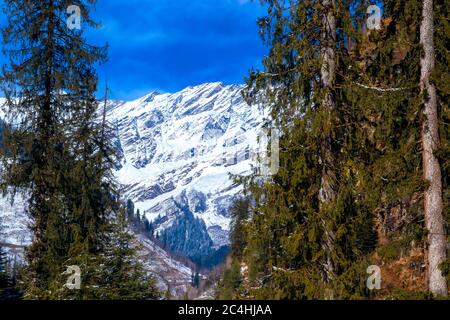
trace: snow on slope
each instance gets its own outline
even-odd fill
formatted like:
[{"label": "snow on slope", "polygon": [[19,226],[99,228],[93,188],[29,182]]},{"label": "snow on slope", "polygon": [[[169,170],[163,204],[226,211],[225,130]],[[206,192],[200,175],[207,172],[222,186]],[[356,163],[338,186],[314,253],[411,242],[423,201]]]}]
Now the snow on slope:
[{"label": "snow on slope", "polygon": [[18,194],[15,198],[12,204],[10,197],[0,197],[0,243],[6,243],[15,246],[24,246],[31,243],[31,235],[28,228],[29,220],[25,212],[25,202],[22,196]]},{"label": "snow on slope", "polygon": [[234,184],[229,177],[229,173],[243,175],[250,173],[253,151],[257,149],[257,138],[263,119],[262,111],[256,106],[249,106],[243,99],[241,93],[242,86],[232,85],[228,86],[221,83],[208,83],[188,88],[173,94],[152,92],[142,98],[129,102],[109,102],[107,115],[117,134],[116,145],[120,148],[122,156],[120,168],[117,173],[118,181],[125,186],[125,196],[133,200],[136,206],[149,220],[157,222],[157,232],[169,228],[188,211],[205,223],[208,234],[216,248],[228,243],[229,219],[228,209],[232,200],[242,189]]},{"label": "snow on slope", "polygon": [[[191,257],[212,254],[213,250],[227,244],[230,218],[228,210],[233,198],[241,192],[240,186],[234,185],[229,177],[229,173],[243,175],[250,173],[254,150],[258,148],[257,139],[264,116],[258,106],[248,106],[241,96],[242,86],[209,83],[187,88],[174,94],[153,92],[139,99],[130,102],[116,101],[108,101],[107,118],[117,134],[113,141],[121,159],[116,173],[119,181],[124,186],[124,199],[132,199],[137,207],[149,220],[154,221],[158,233],[169,230],[171,251]],[[11,207],[4,198],[0,203],[0,213],[7,227],[6,234],[8,243],[20,245],[31,241],[26,226],[28,222],[24,214],[24,207],[19,200]]]},{"label": "snow on slope", "polygon": [[[192,270],[180,262],[174,259],[166,252],[154,243],[145,237],[137,234],[137,238],[141,246],[140,255],[145,270],[150,273],[155,277],[157,286],[160,290],[163,294],[169,290],[173,298],[181,298],[190,286]],[[13,205],[5,198],[0,199],[0,221],[3,227],[0,236],[0,244],[7,253],[10,265],[17,263],[21,264],[24,263],[24,248],[31,243],[31,235],[27,225],[29,220],[24,212],[24,202],[19,196]]]},{"label": "snow on slope", "polygon": [[169,289],[172,297],[181,298],[191,285],[191,276],[193,271],[188,267],[173,259],[162,249],[153,242],[143,236],[139,236],[139,241],[142,248],[140,252],[141,259],[143,260],[145,269],[151,271],[156,278],[159,290],[164,293]]}]

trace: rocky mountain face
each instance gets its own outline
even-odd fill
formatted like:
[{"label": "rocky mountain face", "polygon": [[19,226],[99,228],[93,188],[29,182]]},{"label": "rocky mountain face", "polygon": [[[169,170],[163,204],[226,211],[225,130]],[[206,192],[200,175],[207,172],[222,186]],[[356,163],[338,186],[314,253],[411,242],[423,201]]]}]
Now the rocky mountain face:
[{"label": "rocky mountain face", "polygon": [[[234,198],[242,192],[241,188],[230,179],[230,174],[243,175],[250,173],[257,150],[264,150],[257,141],[264,115],[259,107],[247,105],[241,95],[241,86],[210,83],[187,88],[174,94],[153,92],[135,101],[109,101],[107,107],[107,119],[115,131],[114,141],[119,157],[116,174],[123,189],[123,200],[133,200],[136,208],[152,222],[159,240],[171,252],[179,256],[184,256],[204,266],[211,266],[221,261],[227,252],[230,217],[228,209]],[[29,221],[25,213],[26,200],[17,196],[13,204],[8,198],[0,198],[0,221],[3,226],[3,233],[0,237],[0,243],[19,252],[32,241],[28,226]],[[173,290],[183,291],[181,287],[189,285],[191,270],[175,260],[150,240],[139,236],[144,249],[142,258],[148,258],[148,266],[159,278],[161,287],[169,286]]]},{"label": "rocky mountain face", "polygon": [[117,173],[118,180],[123,186],[123,196],[133,201],[135,205],[154,225],[156,233],[170,251],[186,256],[197,262],[207,263],[208,259],[216,260],[215,254],[222,251],[228,243],[228,236],[230,219],[228,210],[233,198],[241,192],[241,188],[230,179],[230,174],[243,175],[249,173],[259,146],[257,140],[263,119],[262,111],[256,106],[250,106],[242,99],[241,86],[218,83],[209,83],[188,88],[173,94],[153,92],[137,100],[128,102],[110,101],[107,108],[107,117],[116,134],[114,142],[120,155]]}]

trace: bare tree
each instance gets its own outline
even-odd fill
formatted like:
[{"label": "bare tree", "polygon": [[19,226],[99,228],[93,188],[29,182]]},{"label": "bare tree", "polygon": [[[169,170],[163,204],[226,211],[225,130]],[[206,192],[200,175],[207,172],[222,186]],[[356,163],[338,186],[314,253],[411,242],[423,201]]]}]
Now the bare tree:
[{"label": "bare tree", "polygon": [[[321,38],[322,42],[321,55],[322,59],[321,74],[321,80],[322,86],[325,91],[325,96],[323,102],[323,106],[328,112],[329,118],[334,108],[334,100],[332,90],[334,85],[336,65],[335,56],[336,28],[336,19],[334,14],[335,6],[335,0],[323,0],[322,5],[324,9],[324,14],[322,19],[323,29]],[[322,151],[322,165],[323,165],[321,181],[321,188],[319,194],[319,199],[326,212],[327,210],[326,206],[336,198],[336,176],[334,168],[334,164],[333,143],[330,136],[325,139]],[[330,225],[328,227],[325,216],[322,221],[325,232],[325,241],[324,245],[326,250],[326,256],[323,265],[325,273],[325,281],[328,282],[334,278],[334,269],[331,257],[331,253],[333,249],[334,235]]]},{"label": "bare tree", "polygon": [[446,260],[446,237],[444,233],[443,220],[442,180],[440,164],[434,153],[439,146],[440,142],[438,128],[437,94],[435,86],[430,80],[430,76],[435,67],[434,29],[433,14],[433,0],[423,0],[422,19],[420,30],[420,41],[424,50],[424,54],[421,59],[421,70],[420,87],[423,98],[424,110],[425,117],[422,128],[422,136],[423,170],[424,178],[429,184],[425,192],[424,201],[424,209],[426,225],[428,232],[428,281],[429,289],[434,295],[447,296],[447,282],[440,269],[440,264]]}]

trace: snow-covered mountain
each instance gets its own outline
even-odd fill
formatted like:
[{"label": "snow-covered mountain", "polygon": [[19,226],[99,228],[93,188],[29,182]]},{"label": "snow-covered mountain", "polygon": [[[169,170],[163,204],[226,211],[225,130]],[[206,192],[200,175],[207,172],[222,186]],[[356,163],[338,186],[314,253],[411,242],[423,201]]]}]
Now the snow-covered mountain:
[{"label": "snow-covered mountain", "polygon": [[228,210],[233,198],[241,192],[241,187],[233,183],[228,174],[244,175],[249,173],[258,145],[257,139],[263,120],[263,114],[258,106],[249,106],[243,99],[241,93],[242,87],[237,85],[225,85],[221,83],[209,83],[187,88],[174,94],[153,92],[137,100],[128,102],[110,101],[107,110],[107,117],[116,134],[114,142],[119,151],[120,159],[117,174],[118,180],[124,187],[124,197],[133,200],[136,208],[155,224],[156,231],[164,240],[171,251],[182,254],[196,260],[204,260],[214,255],[215,250],[227,244],[230,219]]},{"label": "snow-covered mountain", "polygon": [[25,212],[25,202],[21,194],[17,194],[13,203],[11,200],[10,196],[4,197],[0,196],[0,243],[5,243],[16,246],[25,246],[31,243],[31,234],[28,228],[29,220]]},{"label": "snow-covered mountain", "polygon": [[[115,133],[114,142],[121,162],[117,164],[116,176],[123,187],[123,198],[132,200],[137,208],[153,223],[157,234],[170,251],[206,265],[216,262],[225,251],[223,247],[227,245],[230,219],[229,207],[233,199],[241,193],[241,187],[233,183],[228,174],[243,175],[250,173],[256,150],[263,150],[257,141],[264,115],[258,106],[248,106],[241,96],[241,86],[218,83],[207,83],[170,94],[154,92],[134,101],[108,101],[107,118]],[[0,214],[5,233],[0,241],[13,245],[24,246],[31,241],[24,208],[25,202],[18,197],[13,205],[5,198],[0,200]],[[160,260],[172,265],[170,261],[163,256]]]},{"label": "snow-covered mountain", "polygon": [[[193,272],[191,268],[176,260],[151,240],[141,235],[136,235],[140,249],[139,254],[140,258],[146,271],[152,274],[155,278],[158,289],[163,293],[170,291],[172,298],[181,298],[190,287],[191,283],[191,276]],[[3,234],[0,234],[0,244],[7,254],[10,268],[16,263],[20,265],[24,263],[24,248],[31,243],[31,235],[27,227],[28,219],[23,210],[23,201],[19,196],[16,202],[12,205],[4,198],[0,200],[0,219],[3,226]]]}]

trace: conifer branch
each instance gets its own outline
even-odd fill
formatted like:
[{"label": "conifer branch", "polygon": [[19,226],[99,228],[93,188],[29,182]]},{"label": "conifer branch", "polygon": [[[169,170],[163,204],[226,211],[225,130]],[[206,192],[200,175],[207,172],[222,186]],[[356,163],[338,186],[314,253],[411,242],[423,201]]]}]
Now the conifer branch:
[{"label": "conifer branch", "polygon": [[381,92],[392,92],[406,90],[411,89],[411,87],[407,87],[389,88],[383,88],[371,86],[369,86],[356,82],[351,82],[354,83],[356,85],[366,89],[375,90]]}]

